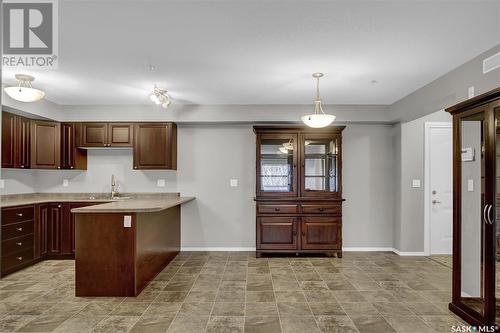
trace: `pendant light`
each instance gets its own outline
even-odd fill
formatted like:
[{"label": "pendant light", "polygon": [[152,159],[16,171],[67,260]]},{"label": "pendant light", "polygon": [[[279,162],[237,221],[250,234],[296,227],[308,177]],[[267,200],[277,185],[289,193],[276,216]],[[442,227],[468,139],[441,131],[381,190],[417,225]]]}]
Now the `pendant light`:
[{"label": "pendant light", "polygon": [[325,113],[322,108],[322,101],[320,97],[319,86],[319,79],[325,75],[322,73],[313,73],[312,75],[317,81],[316,97],[314,101],[314,113],[306,115],[301,117],[301,120],[308,126],[314,128],[322,128],[327,126],[331,124],[336,118],[336,116]]},{"label": "pendant light", "polygon": [[22,102],[35,102],[40,100],[44,98],[45,94],[42,90],[34,89],[30,83],[36,79],[32,76],[24,74],[16,74],[15,77],[18,81],[18,85],[4,88],[4,90],[8,96],[15,100]]}]

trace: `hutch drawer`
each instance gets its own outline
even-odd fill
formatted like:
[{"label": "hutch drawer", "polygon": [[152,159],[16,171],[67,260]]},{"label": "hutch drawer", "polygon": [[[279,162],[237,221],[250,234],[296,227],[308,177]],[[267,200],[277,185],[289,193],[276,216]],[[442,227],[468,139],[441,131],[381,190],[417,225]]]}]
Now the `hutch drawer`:
[{"label": "hutch drawer", "polygon": [[311,204],[303,204],[302,207],[302,213],[305,214],[329,214],[340,215],[341,213],[341,206],[339,205],[331,205]]},{"label": "hutch drawer", "polygon": [[257,213],[260,214],[298,214],[299,212],[299,205],[269,204],[258,204],[257,207]]}]

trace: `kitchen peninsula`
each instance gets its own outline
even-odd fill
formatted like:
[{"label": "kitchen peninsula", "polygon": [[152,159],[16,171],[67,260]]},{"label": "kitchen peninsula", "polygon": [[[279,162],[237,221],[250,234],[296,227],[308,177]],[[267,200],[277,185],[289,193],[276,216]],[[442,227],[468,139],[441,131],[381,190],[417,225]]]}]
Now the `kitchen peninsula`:
[{"label": "kitchen peninsula", "polygon": [[181,197],[176,195],[157,198],[135,198],[72,209],[72,213],[76,215],[75,224],[76,296],[137,296],[156,275],[161,272],[180,250],[180,205],[194,199],[194,197]]}]

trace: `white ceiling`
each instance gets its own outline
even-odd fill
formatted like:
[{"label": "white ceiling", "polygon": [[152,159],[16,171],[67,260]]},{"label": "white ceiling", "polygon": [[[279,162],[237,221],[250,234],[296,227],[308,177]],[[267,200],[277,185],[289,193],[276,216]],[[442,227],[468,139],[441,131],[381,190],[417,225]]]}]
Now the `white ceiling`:
[{"label": "white ceiling", "polygon": [[[154,83],[168,88],[177,104],[309,104],[314,96],[314,82],[310,75],[317,70],[326,74],[322,81],[322,93],[325,103],[340,104],[390,104],[494,46],[500,44],[500,1],[279,1],[259,0],[195,1],[103,1],[59,0],[59,70],[28,72],[37,76],[34,86],[46,90],[48,100],[67,105],[122,104],[148,104],[147,95]],[[11,84],[15,70],[4,70],[4,82]],[[150,73],[149,62],[158,68]]]}]

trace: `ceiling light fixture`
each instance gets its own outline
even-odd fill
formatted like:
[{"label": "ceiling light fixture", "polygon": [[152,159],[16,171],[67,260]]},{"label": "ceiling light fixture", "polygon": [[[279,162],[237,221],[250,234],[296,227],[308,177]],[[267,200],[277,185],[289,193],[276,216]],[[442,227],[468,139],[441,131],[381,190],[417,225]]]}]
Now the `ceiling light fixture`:
[{"label": "ceiling light fixture", "polygon": [[16,74],[15,77],[18,81],[18,85],[4,88],[4,90],[8,96],[15,100],[22,102],[35,102],[40,100],[44,98],[45,92],[39,90],[32,87],[31,83],[35,78],[32,76],[24,74]]},{"label": "ceiling light fixture", "polygon": [[316,97],[314,101],[314,113],[306,115],[301,117],[301,120],[308,126],[314,128],[322,128],[327,126],[331,124],[336,118],[336,116],[325,113],[322,108],[322,101],[320,97],[319,84],[319,79],[325,75],[322,73],[313,73],[312,76],[317,80]]},{"label": "ceiling light fixture", "polygon": [[161,105],[164,109],[168,108],[171,103],[171,98],[166,89],[160,88],[155,85],[153,91],[150,95],[150,100],[157,105]]}]

